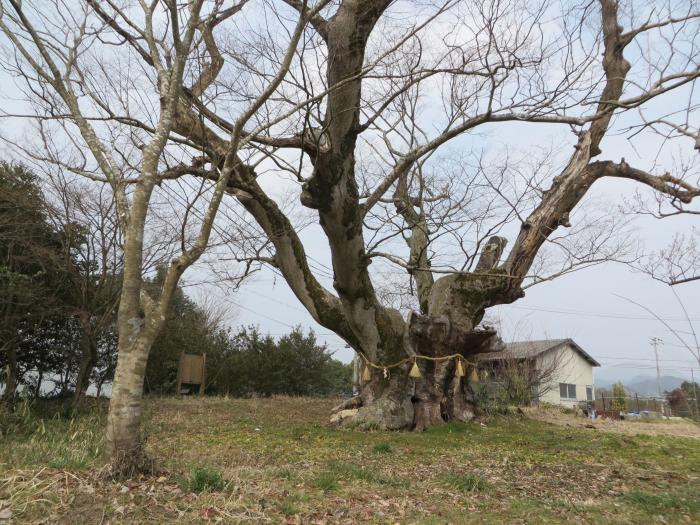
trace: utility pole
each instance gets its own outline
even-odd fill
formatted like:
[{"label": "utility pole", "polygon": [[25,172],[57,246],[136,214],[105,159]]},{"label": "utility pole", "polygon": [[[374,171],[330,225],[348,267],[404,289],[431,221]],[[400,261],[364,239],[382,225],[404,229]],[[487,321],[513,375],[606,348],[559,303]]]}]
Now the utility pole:
[{"label": "utility pole", "polygon": [[655,355],[656,364],[657,380],[657,387],[659,399],[663,398],[662,397],[662,392],[660,374],[660,370],[658,350],[658,345],[664,343],[661,339],[656,337],[652,337],[650,342],[654,349]]},{"label": "utility pole", "polygon": [[695,410],[695,416],[696,418],[700,417],[700,413],[698,409],[698,393],[694,377],[694,370],[691,366],[690,372],[691,370],[691,376],[692,388]]}]

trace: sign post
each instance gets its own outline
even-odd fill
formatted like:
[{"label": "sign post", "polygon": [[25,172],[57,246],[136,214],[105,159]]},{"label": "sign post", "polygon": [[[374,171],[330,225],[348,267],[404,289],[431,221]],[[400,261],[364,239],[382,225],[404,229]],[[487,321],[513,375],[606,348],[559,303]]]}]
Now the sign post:
[{"label": "sign post", "polygon": [[177,395],[182,395],[182,385],[198,385],[200,398],[204,395],[206,380],[206,354],[198,355],[182,353],[179,361],[177,379]]}]

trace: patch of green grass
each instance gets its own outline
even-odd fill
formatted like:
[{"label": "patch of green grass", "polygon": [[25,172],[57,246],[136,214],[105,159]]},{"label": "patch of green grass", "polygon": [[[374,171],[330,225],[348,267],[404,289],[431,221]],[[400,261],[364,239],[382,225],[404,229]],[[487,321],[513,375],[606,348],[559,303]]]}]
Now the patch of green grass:
[{"label": "patch of green grass", "polygon": [[[144,429],[148,436],[147,454],[172,474],[134,479],[127,494],[120,483],[92,477],[102,463],[103,410],[74,414],[59,408],[36,406],[26,421],[14,416],[12,425],[22,432],[0,436],[0,501],[10,498],[16,523],[38,522],[66,512],[92,523],[104,518],[114,523],[198,523],[220,517],[227,522],[258,521],[311,523],[320,518],[339,523],[399,523],[486,525],[527,522],[532,525],[575,522],[590,525],[620,525],[658,523],[660,515],[669,523],[700,523],[700,479],[696,476],[700,455],[697,438],[667,436],[631,436],[599,430],[559,426],[523,418],[493,417],[478,423],[451,423],[423,432],[359,432],[329,426],[328,413],[338,400],[284,397],[247,400],[146,398],[144,409]],[[216,466],[224,492],[203,492],[195,498],[190,493],[194,466]],[[75,471],[69,501],[58,480],[65,477],[53,468]]]},{"label": "patch of green grass", "polygon": [[375,468],[354,465],[354,464],[339,462],[332,462],[329,466],[329,471],[333,472],[339,479],[343,479],[349,481],[360,481],[376,485],[382,485],[392,487],[405,487],[409,484],[404,480],[391,476],[385,476],[377,472]]},{"label": "patch of green grass", "polygon": [[284,500],[280,505],[280,511],[285,517],[289,517],[299,513],[300,512],[297,506],[292,501],[288,500]]},{"label": "patch of green grass", "polygon": [[464,492],[486,492],[491,486],[482,478],[471,473],[463,474],[452,473],[444,476],[443,481],[449,486]]},{"label": "patch of green grass", "polygon": [[388,454],[393,452],[393,450],[390,444],[385,442],[381,442],[383,443],[378,443],[374,445],[373,449],[372,449],[374,453],[383,454]]},{"label": "patch of green grass", "polygon": [[273,476],[279,479],[283,479],[290,480],[297,476],[296,472],[289,468],[278,468],[273,471]]},{"label": "patch of green grass", "polygon": [[66,454],[53,458],[48,464],[49,468],[72,471],[84,470],[89,464],[88,458],[82,457],[76,457],[70,454]]},{"label": "patch of green grass", "polygon": [[99,465],[102,455],[105,418],[105,405],[92,405],[80,411],[73,410],[68,403],[56,401],[45,401],[36,403],[27,401],[19,404],[13,412],[0,413],[0,463],[21,468],[40,466],[75,471]]},{"label": "patch of green grass", "polygon": [[192,472],[189,481],[189,490],[197,493],[206,491],[215,492],[224,490],[226,483],[221,472],[217,469],[209,467],[197,467]]},{"label": "patch of green grass", "polygon": [[339,487],[337,477],[333,473],[329,472],[324,472],[315,479],[314,485],[325,492],[337,491]]},{"label": "patch of green grass", "polygon": [[464,433],[470,430],[473,425],[471,424],[458,421],[451,421],[444,424],[431,427],[427,431],[427,433],[432,434],[445,434],[460,433]]},{"label": "patch of green grass", "polygon": [[685,497],[676,493],[672,494],[653,494],[636,489],[632,489],[623,496],[626,501],[642,507],[648,512],[656,512],[674,509],[695,512],[700,511],[700,499],[697,495]]}]

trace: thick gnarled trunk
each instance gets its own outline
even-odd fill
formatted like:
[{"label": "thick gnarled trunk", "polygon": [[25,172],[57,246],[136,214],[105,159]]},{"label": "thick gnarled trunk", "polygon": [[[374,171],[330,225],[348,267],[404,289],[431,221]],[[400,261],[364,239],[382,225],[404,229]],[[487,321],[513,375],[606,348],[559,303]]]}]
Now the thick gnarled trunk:
[{"label": "thick gnarled trunk", "polygon": [[[399,366],[392,366],[391,355],[381,351],[373,358],[368,356],[370,379],[364,382],[359,396],[337,409],[356,407],[357,412],[342,412],[344,425],[368,429],[401,430],[405,429],[421,431],[447,421],[469,421],[478,412],[469,378],[456,374],[458,362],[462,362],[462,369],[468,372],[476,354],[500,349],[502,344],[495,331],[489,328],[475,328],[476,319],[466,319],[460,322],[446,315],[432,316],[411,314],[406,324],[406,333],[397,343],[408,357],[403,359]],[[409,372],[415,363],[420,372],[420,377],[412,377]],[[483,311],[479,305],[472,305],[474,311]]]},{"label": "thick gnarled trunk", "polygon": [[413,364],[392,369],[386,378],[381,371],[376,373],[374,378],[362,386],[362,391],[359,397],[341,407],[352,406],[358,407],[357,412],[342,421],[344,425],[365,429],[396,430],[409,430],[422,431],[447,421],[470,421],[478,411],[468,378],[455,376],[456,361],[448,361],[425,361],[420,365],[421,377],[417,378],[410,377],[409,370]]}]

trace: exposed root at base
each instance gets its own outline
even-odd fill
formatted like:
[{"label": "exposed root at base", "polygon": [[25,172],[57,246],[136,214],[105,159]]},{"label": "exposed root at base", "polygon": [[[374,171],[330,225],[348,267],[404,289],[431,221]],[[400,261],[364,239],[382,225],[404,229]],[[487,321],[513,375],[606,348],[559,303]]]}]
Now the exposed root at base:
[{"label": "exposed root at base", "polygon": [[101,478],[107,480],[118,480],[134,478],[139,475],[149,475],[158,473],[156,468],[155,461],[146,454],[143,449],[139,448],[131,451],[120,451],[111,457],[109,462],[104,468],[100,474]]}]

